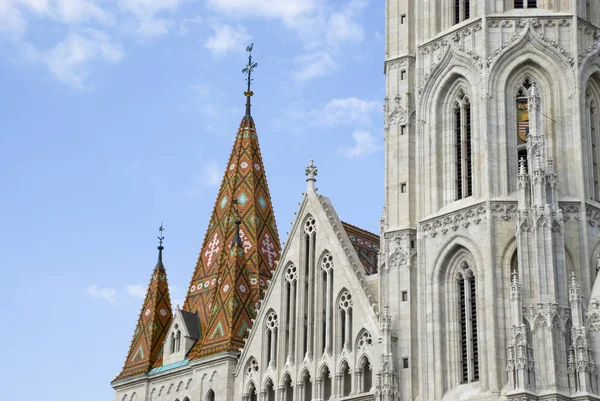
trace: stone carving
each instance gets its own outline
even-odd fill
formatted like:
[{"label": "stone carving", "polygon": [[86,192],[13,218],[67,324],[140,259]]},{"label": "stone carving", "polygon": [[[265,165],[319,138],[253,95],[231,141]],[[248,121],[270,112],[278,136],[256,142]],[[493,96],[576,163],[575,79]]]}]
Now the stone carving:
[{"label": "stone carving", "polygon": [[600,210],[597,208],[587,203],[586,208],[586,217],[588,224],[592,227],[600,228]]},{"label": "stone carving", "polygon": [[584,43],[579,46],[584,49],[579,53],[578,57],[578,61],[580,72],[589,60],[600,53],[600,30],[586,22],[580,20],[578,23],[578,30],[584,33],[592,43],[592,44],[584,48]]},{"label": "stone carving", "polygon": [[427,238],[428,236],[435,237],[439,234],[445,235],[449,231],[456,231],[462,228],[466,228],[473,224],[479,224],[481,220],[486,218],[487,211],[483,203],[470,208],[429,220],[421,224],[421,238]]},{"label": "stone carving", "polygon": [[452,32],[445,36],[421,47],[419,51],[421,55],[435,54],[434,60],[431,64],[427,73],[425,73],[418,87],[418,95],[420,96],[432,73],[446,54],[451,50],[456,53],[464,56],[471,61],[474,66],[481,70],[483,69],[483,59],[476,52],[465,45],[465,39],[473,35],[474,33],[482,30],[482,26],[481,21],[477,21],[459,30]]},{"label": "stone carving", "polygon": [[510,203],[494,203],[491,205],[492,217],[495,220],[502,220],[504,221],[513,220],[517,211],[517,205],[515,201]]},{"label": "stone carving", "polygon": [[500,26],[503,28],[510,28],[515,29],[509,39],[504,41],[499,48],[495,49],[487,59],[486,62],[488,69],[488,75],[494,65],[500,57],[519,42],[527,35],[531,35],[547,47],[551,48],[561,56],[570,67],[574,67],[575,63],[575,58],[566,49],[561,46],[559,42],[548,35],[546,28],[552,28],[556,32],[556,26],[563,27],[569,26],[571,22],[565,19],[558,19],[520,18],[512,20],[492,20],[488,21],[488,27],[493,28]]},{"label": "stone carving", "polygon": [[409,118],[411,113],[410,103],[410,95],[407,93],[404,100],[402,99],[400,95],[396,95],[392,104],[390,105],[389,99],[386,97],[384,101],[384,129],[387,131],[389,127],[398,124],[402,125],[408,123]]},{"label": "stone carving", "polygon": [[399,266],[411,268],[415,262],[416,256],[416,235],[414,230],[403,230],[403,231],[386,234],[386,247],[389,252],[387,258],[387,262],[384,268],[388,269],[393,266]]}]

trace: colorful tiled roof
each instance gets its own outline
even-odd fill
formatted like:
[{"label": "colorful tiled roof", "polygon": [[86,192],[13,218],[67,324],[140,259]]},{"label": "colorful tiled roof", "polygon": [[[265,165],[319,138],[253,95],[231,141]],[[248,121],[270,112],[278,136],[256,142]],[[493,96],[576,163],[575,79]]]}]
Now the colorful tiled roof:
[{"label": "colorful tiled roof", "polygon": [[[240,341],[246,333],[232,330],[231,322],[225,323],[230,317],[237,317],[240,313],[250,315],[250,311],[241,309],[254,308],[262,297],[266,286],[266,281],[270,280],[280,254],[280,243],[254,122],[249,113],[249,97],[247,93],[248,98],[246,114],[240,124],[236,138],[216,201],[206,234],[190,284],[183,309],[199,315],[202,339],[195,344],[189,354],[195,357],[221,352],[221,348],[213,345],[220,341],[212,342],[207,339],[216,334],[214,330],[218,329],[219,338],[228,338],[228,344]],[[244,283],[235,283],[236,290],[242,284],[248,286],[251,301],[245,302],[221,299],[222,304],[216,305],[214,301],[220,297],[227,280],[231,278],[234,271],[240,270],[238,265],[245,265]],[[240,236],[244,253],[233,262],[230,256],[231,246],[235,233],[236,207],[239,211],[241,223]],[[213,327],[216,321],[221,322],[221,327]],[[206,344],[207,349],[203,351],[202,344]],[[232,202],[237,199],[237,206]],[[227,285],[235,286],[233,282]]]},{"label": "colorful tiled roof", "polygon": [[345,222],[342,222],[344,228],[364,267],[366,274],[369,275],[374,274],[378,272],[377,258],[378,256],[380,240],[379,236]]},{"label": "colorful tiled roof", "polygon": [[138,320],[134,334],[123,369],[113,382],[149,372],[161,359],[164,341],[172,320],[172,311],[166,273],[162,260],[162,244],[159,248],[159,255],[157,264],[153,271],[143,305]]},{"label": "colorful tiled roof", "polygon": [[[240,236],[236,236],[233,242],[229,245],[227,261],[222,265],[218,275],[216,289],[213,293],[213,298],[207,306],[212,310],[211,317],[204,335],[187,356],[191,359],[226,352],[236,352],[243,347],[246,334],[251,325],[251,321],[255,316],[254,298],[252,297],[250,279],[245,264],[244,245]],[[237,220],[238,228],[241,222]]]}]

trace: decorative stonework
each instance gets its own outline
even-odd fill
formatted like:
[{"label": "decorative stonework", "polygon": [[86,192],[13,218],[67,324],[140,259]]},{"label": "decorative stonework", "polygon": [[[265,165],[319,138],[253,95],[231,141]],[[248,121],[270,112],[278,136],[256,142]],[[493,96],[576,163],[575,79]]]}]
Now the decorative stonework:
[{"label": "decorative stonework", "polygon": [[589,204],[587,204],[586,207],[586,217],[588,224],[592,227],[600,228],[600,209],[596,208],[596,207]]},{"label": "decorative stonework", "polygon": [[[578,24],[578,30],[584,37],[580,37],[580,48],[583,49],[578,56],[579,69],[582,70],[589,60],[600,53],[600,30],[594,26],[579,19]],[[587,43],[581,43],[585,37]]]},{"label": "decorative stonework", "polygon": [[496,220],[500,220],[505,221],[514,220],[518,207],[516,202],[511,202],[497,203],[495,202],[491,204],[492,219]]},{"label": "decorative stonework", "polygon": [[482,22],[479,20],[463,28],[445,35],[441,38],[428,43],[420,48],[419,52],[421,56],[432,55],[433,59],[429,65],[428,72],[425,73],[418,87],[419,97],[430,78],[432,73],[440,63],[449,50],[457,54],[461,55],[468,59],[479,70],[483,70],[483,61],[482,56],[478,54],[466,44],[467,40],[472,37],[477,32],[482,30]]},{"label": "decorative stonework", "polygon": [[421,238],[433,237],[433,238],[440,234],[444,235],[451,231],[455,232],[463,228],[467,228],[472,224],[478,225],[482,219],[485,219],[487,211],[483,203],[478,205],[439,217],[433,219],[420,224]]},{"label": "decorative stonework", "polygon": [[408,124],[410,116],[414,109],[411,108],[411,103],[409,94],[407,93],[404,99],[399,95],[394,96],[393,104],[386,96],[383,107],[384,113],[384,129],[387,131],[391,126]]},{"label": "decorative stonework", "polygon": [[404,230],[400,231],[385,234],[386,244],[386,248],[388,252],[385,265],[383,268],[388,269],[399,266],[411,268],[416,263],[416,235],[415,230]]},{"label": "decorative stonework", "polygon": [[488,75],[499,58],[507,52],[524,38],[528,35],[537,40],[545,46],[552,49],[560,55],[569,66],[574,67],[575,63],[575,57],[559,44],[559,27],[569,27],[571,23],[569,19],[559,18],[513,18],[511,19],[492,19],[488,21],[488,28],[494,28],[513,29],[512,35],[506,41],[502,42],[501,46],[491,52],[486,61],[488,69]]}]

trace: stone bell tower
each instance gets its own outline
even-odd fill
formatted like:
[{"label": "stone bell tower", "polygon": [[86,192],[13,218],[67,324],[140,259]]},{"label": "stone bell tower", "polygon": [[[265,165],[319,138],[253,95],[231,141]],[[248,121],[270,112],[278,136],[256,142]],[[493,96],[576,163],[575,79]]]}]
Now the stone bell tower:
[{"label": "stone bell tower", "polygon": [[395,377],[398,387],[390,398],[402,400],[491,399],[526,397],[518,399],[598,399],[598,381],[594,362],[600,352],[598,305],[600,286],[593,292],[600,246],[600,120],[597,106],[600,99],[600,3],[590,0],[386,0],[386,95],[384,107],[385,169],[385,202],[381,228],[380,277],[381,324],[389,328],[389,347],[394,365],[380,377]]}]

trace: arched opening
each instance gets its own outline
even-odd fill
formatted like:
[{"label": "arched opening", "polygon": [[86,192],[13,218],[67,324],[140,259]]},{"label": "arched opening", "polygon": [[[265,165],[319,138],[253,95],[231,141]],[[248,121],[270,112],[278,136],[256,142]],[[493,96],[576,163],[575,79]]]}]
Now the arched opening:
[{"label": "arched opening", "polygon": [[296,290],[298,274],[296,266],[293,264],[289,264],[286,269],[284,286],[285,296],[285,353],[288,359],[292,361],[295,352],[295,330],[296,308]]},{"label": "arched opening", "polygon": [[305,370],[303,377],[302,384],[303,382],[303,388],[304,398],[303,396],[304,401],[311,401],[312,399],[312,383],[310,378],[310,374],[306,371]]},{"label": "arched opening", "polygon": [[472,143],[471,105],[468,97],[461,88],[457,93],[454,103],[454,128],[455,166],[455,196],[456,200],[462,199],[473,195],[473,166]]},{"label": "arched opening", "polygon": [[353,305],[351,293],[347,290],[342,290],[338,304],[339,321],[340,345],[340,351],[343,349],[350,351],[352,347],[352,313]]},{"label": "arched opening", "polygon": [[322,381],[322,396],[325,401],[329,400],[332,394],[332,382],[330,373],[329,369],[326,365],[322,371],[321,377]]},{"label": "arched opening", "polygon": [[294,393],[292,383],[291,377],[288,375],[286,375],[283,380],[284,386],[284,400],[287,401],[293,401],[294,397]]},{"label": "arched opening", "polygon": [[[257,401],[258,397],[256,389],[254,382],[250,382],[248,386],[248,390],[247,395],[249,401]],[[213,396],[214,398],[214,394],[213,392]]]},{"label": "arched opening", "polygon": [[[206,401],[215,401],[215,394],[213,390],[211,389],[208,390],[206,397]],[[256,401],[255,399],[254,401]]]},{"label": "arched opening", "polygon": [[325,354],[331,354],[332,318],[333,296],[333,270],[334,262],[333,257],[330,252],[326,251],[321,258],[321,286],[322,284],[321,299],[322,311],[321,316],[322,352]]},{"label": "arched opening", "polygon": [[362,381],[361,385],[362,387],[361,392],[370,392],[372,385],[372,368],[369,360],[366,356],[361,359],[360,368],[362,375]]},{"label": "arched opening", "polygon": [[351,392],[352,387],[350,370],[347,362],[345,360],[342,365],[341,372],[341,382],[342,396],[349,396]]},{"label": "arched opening", "polygon": [[304,312],[303,317],[303,355],[312,354],[313,348],[312,340],[314,329],[313,319],[314,315],[314,302],[308,301],[314,299],[314,270],[313,272],[315,249],[316,227],[316,222],[314,218],[309,215],[304,222],[303,262],[304,272],[304,303],[303,308]]},{"label": "arched opening", "polygon": [[275,391],[273,383],[271,379],[269,379],[266,384],[267,397],[267,401],[275,401]]},{"label": "arched opening", "polygon": [[266,328],[267,344],[266,351],[267,355],[266,359],[269,366],[274,367],[276,366],[277,350],[277,339],[278,317],[274,311],[270,311],[267,315],[265,322]]}]

